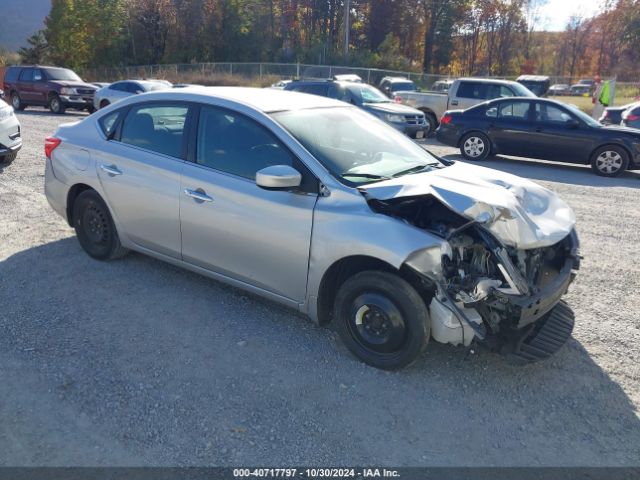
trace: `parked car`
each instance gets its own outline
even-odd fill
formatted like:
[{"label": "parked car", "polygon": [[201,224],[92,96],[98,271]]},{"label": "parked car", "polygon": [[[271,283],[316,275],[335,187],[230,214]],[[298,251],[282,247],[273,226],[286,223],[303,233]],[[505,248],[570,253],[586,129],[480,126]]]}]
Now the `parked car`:
[{"label": "parked car", "polygon": [[640,129],[640,103],[636,103],[627,109],[622,113],[622,120],[621,124],[626,127]]},{"label": "parked car", "polygon": [[3,87],[10,97],[12,105],[15,111],[23,110],[29,106],[43,106],[50,109],[52,113],[61,114],[68,108],[93,111],[93,97],[96,90],[96,86],[85,82],[72,70],[56,67],[35,65],[37,66],[13,66],[8,68],[5,73]]},{"label": "parked car", "polygon": [[636,103],[626,104],[627,105],[606,107],[598,121],[604,125],[617,125],[621,124],[622,120],[622,116],[623,112],[634,105]]},{"label": "parked car", "polygon": [[640,132],[613,126],[605,127],[578,109],[553,100],[522,98],[493,100],[464,111],[459,110],[446,112],[436,133],[438,140],[448,145],[459,147],[462,155],[471,160],[481,160],[492,154],[501,154],[573,163],[590,164],[597,174],[610,177],[619,175],[628,169],[640,169]]},{"label": "parked car", "polygon": [[546,96],[550,88],[550,79],[548,76],[536,75],[521,75],[515,80],[519,83],[523,85],[536,95],[540,97]]},{"label": "parked car", "polygon": [[567,96],[571,94],[571,89],[570,85],[566,84],[553,84],[549,89],[549,95],[556,96]]},{"label": "parked car", "polygon": [[585,84],[575,84],[570,87],[570,95],[573,96],[590,96],[591,94],[591,90],[592,90],[590,86]]},{"label": "parked car", "polygon": [[339,82],[328,80],[303,80],[292,82],[285,86],[284,90],[318,95],[336,99],[355,105],[379,118],[405,134],[417,138],[423,138],[427,127],[424,114],[418,110],[402,105],[393,102],[376,88],[366,84],[350,82]]},{"label": "parked car", "polygon": [[454,81],[455,80],[452,79],[448,80],[439,80],[435,82],[434,83],[431,89],[431,91],[438,92],[447,92],[454,82]]},{"label": "parked car", "polygon": [[429,128],[429,132],[434,132],[438,125],[438,120],[448,109],[455,107],[464,109],[493,98],[519,96],[528,96],[535,97],[535,95],[524,86],[516,82],[503,80],[468,78],[456,79],[446,93],[412,92],[407,91],[396,94],[402,103],[422,111],[425,115]]},{"label": "parked car", "polygon": [[402,77],[384,77],[379,84],[379,88],[388,98],[394,99],[397,92],[402,91],[416,91],[417,88],[414,82],[409,79]]},{"label": "parked car", "polygon": [[298,309],[322,325],[332,321],[348,348],[361,360],[380,369],[397,369],[416,361],[432,336],[438,342],[469,345],[473,339],[517,360],[532,361],[551,356],[570,337],[575,319],[569,306],[561,300],[580,267],[574,213],[554,193],[527,180],[498,171],[439,159],[394,129],[356,107],[332,99],[277,90],[215,87],[160,91],[124,99],[79,122],[60,126],[54,136],[46,139],[45,194],[52,208],[74,227],[81,247],[95,260],[112,260],[133,249]]},{"label": "parked car", "polygon": [[596,90],[595,89],[596,87],[596,83],[595,79],[580,79],[576,85],[588,86],[589,88],[589,92],[591,93]]},{"label": "parked car", "polygon": [[94,97],[94,105],[96,109],[103,108],[117,101],[130,96],[151,91],[171,88],[171,84],[166,85],[169,82],[152,80],[125,80],[113,83],[108,86],[97,91]]},{"label": "parked car", "polygon": [[12,107],[0,99],[0,165],[5,165],[14,161],[22,145],[20,123],[15,115]]}]

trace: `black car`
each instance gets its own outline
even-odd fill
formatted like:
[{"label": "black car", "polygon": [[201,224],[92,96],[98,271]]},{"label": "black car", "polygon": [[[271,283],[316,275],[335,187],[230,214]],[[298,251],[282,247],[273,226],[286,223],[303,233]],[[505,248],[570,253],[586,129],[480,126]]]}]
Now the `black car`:
[{"label": "black car", "polygon": [[481,160],[492,154],[501,154],[574,163],[590,164],[597,174],[605,176],[617,176],[627,169],[640,169],[640,131],[622,127],[611,126],[605,127],[574,107],[553,100],[521,98],[497,99],[463,110],[445,111],[435,135],[440,142],[459,148],[464,157],[471,160]]},{"label": "black car", "polygon": [[640,102],[630,105],[621,115],[621,125],[632,128],[636,129],[640,129]]}]

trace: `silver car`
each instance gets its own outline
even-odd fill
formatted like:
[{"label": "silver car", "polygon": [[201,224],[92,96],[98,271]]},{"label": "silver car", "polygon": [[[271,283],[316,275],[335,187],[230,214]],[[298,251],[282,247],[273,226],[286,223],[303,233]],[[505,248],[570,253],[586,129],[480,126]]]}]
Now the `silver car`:
[{"label": "silver car", "polygon": [[430,340],[468,347],[473,341],[522,362],[546,358],[563,345],[573,330],[573,312],[561,299],[580,267],[574,212],[549,190],[515,176],[476,166],[439,159],[384,122],[348,104],[318,96],[275,90],[219,87],[155,92],[127,98],[77,123],[61,126],[46,142],[45,192],[51,206],[74,227],[81,247],[96,260],[112,260],[132,249],[223,281],[301,311],[320,324],[335,323],[343,341],[358,358],[378,368],[395,369],[414,363]]},{"label": "silver car", "polygon": [[126,80],[112,83],[96,91],[94,97],[94,106],[96,110],[103,108],[117,101],[130,96],[153,91],[171,88],[172,84],[163,80]]},{"label": "silver car", "polygon": [[18,152],[22,146],[22,142],[20,124],[14,112],[14,109],[5,102],[0,99],[0,165],[11,163],[17,156]]}]

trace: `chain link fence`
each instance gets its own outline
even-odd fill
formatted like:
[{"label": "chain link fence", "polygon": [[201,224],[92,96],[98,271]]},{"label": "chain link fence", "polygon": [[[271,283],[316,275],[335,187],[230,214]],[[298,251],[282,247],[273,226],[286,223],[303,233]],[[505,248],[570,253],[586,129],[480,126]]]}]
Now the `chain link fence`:
[{"label": "chain link fence", "polygon": [[[428,74],[423,73],[372,68],[284,63],[251,63],[217,62],[215,63],[172,64],[101,68],[87,69],[81,72],[82,76],[89,81],[113,81],[127,79],[161,78],[177,83],[200,83],[210,85],[229,85],[252,84],[256,86],[264,86],[277,81],[298,78],[306,78],[323,79],[342,74],[356,74],[369,84],[378,85],[384,76],[398,76],[410,79],[421,89],[426,91],[431,90],[436,81],[457,78],[453,76]],[[640,100],[640,82],[616,82],[616,98],[625,101]],[[563,84],[571,86],[587,76],[568,77],[564,76],[550,76],[550,84]],[[516,77],[491,77],[515,80]]]}]

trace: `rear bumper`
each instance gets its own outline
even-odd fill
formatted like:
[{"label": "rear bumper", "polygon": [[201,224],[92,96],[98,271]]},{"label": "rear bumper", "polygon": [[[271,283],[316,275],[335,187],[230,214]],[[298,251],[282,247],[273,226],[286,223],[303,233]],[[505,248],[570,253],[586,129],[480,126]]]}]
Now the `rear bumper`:
[{"label": "rear bumper", "polygon": [[45,195],[50,206],[63,218],[68,221],[66,208],[68,188],[66,185],[55,177],[50,159],[47,159],[45,166]]},{"label": "rear bumper", "polygon": [[458,147],[459,138],[458,133],[454,132],[449,129],[443,129],[440,126],[436,131],[436,139],[441,143],[454,147]]}]

